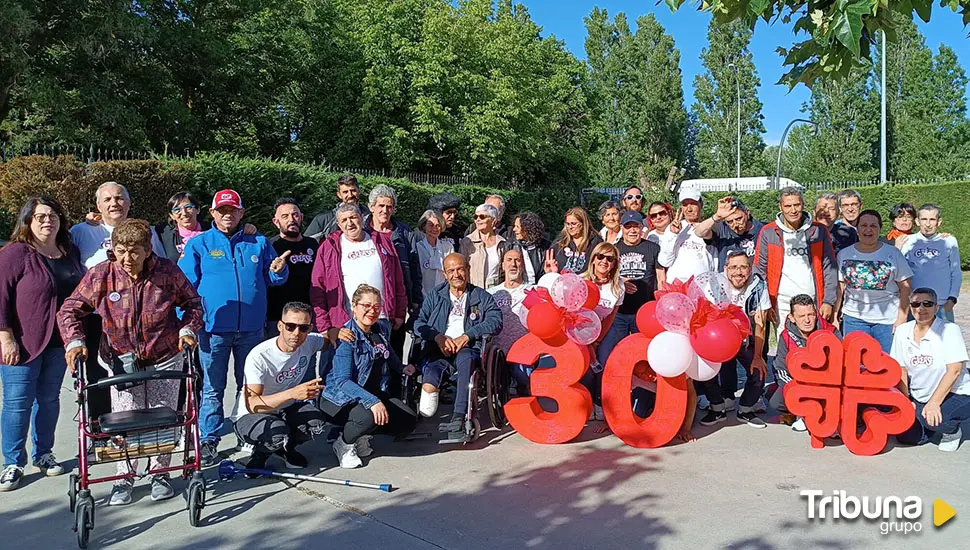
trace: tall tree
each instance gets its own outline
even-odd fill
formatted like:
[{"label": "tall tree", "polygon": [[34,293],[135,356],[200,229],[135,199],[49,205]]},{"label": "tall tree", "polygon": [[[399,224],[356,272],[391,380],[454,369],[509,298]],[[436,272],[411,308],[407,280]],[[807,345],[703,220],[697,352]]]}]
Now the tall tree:
[{"label": "tall tree", "polygon": [[586,47],[588,63],[590,96],[595,137],[588,164],[592,181],[606,185],[625,185],[639,180],[641,184],[662,183],[671,167],[678,166],[684,160],[684,146],[687,118],[683,103],[679,51],[675,48],[674,41],[652,14],[638,18],[636,32],[631,32],[623,13],[618,13],[611,23],[605,10],[596,9],[586,18],[587,34]]},{"label": "tall tree", "polygon": [[701,175],[708,178],[721,177],[734,177],[736,173],[738,133],[737,122],[740,91],[740,160],[742,176],[760,176],[761,156],[764,145],[761,135],[765,132],[761,111],[762,105],[756,94],[760,83],[751,53],[748,48],[752,32],[739,22],[722,25],[712,20],[708,32],[708,46],[702,50],[701,57],[706,73],[695,76],[694,87],[695,102],[693,109],[698,121],[698,131],[695,155]]}]

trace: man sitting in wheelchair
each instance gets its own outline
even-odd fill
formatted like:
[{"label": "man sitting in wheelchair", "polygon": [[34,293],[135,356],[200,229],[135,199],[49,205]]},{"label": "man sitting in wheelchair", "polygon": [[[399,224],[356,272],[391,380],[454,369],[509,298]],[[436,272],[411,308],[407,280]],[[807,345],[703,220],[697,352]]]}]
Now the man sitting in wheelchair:
[{"label": "man sitting in wheelchair", "polygon": [[469,385],[473,370],[479,367],[483,348],[483,338],[498,333],[503,325],[502,313],[489,293],[468,283],[468,266],[465,258],[458,254],[450,254],[444,260],[443,265],[446,282],[438,286],[426,296],[414,327],[415,333],[423,341],[422,388],[418,411],[422,416],[431,417],[437,412],[440,385],[443,377],[450,368],[456,368],[458,375],[454,411],[446,428],[449,440],[464,440],[466,436],[463,426],[469,401]]}]

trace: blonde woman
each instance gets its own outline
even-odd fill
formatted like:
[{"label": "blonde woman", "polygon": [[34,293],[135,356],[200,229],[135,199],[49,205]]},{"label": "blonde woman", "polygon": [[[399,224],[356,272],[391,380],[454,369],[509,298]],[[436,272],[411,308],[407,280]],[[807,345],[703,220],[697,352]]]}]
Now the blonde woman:
[{"label": "blonde woman", "polygon": [[611,326],[625,294],[619,275],[619,251],[615,245],[601,242],[591,249],[591,261],[582,277],[596,284],[600,292],[600,299],[594,311],[602,321],[602,329],[598,340],[591,345],[591,356],[595,358],[595,363],[587,373],[583,380],[590,389],[594,403],[593,420],[604,420],[601,403],[601,385],[602,369],[612,348],[601,352],[604,348],[600,344]]},{"label": "blonde woman", "polygon": [[573,273],[580,274],[585,272],[589,262],[592,249],[602,240],[593,228],[589,217],[585,210],[579,207],[574,207],[567,211],[561,233],[551,249],[547,251],[544,272]]}]

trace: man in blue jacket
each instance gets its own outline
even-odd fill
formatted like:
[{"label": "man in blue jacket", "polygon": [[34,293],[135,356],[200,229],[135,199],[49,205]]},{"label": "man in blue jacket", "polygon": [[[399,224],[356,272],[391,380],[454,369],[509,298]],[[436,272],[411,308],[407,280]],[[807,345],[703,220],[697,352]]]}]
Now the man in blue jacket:
[{"label": "man in blue jacket", "polygon": [[199,421],[202,459],[207,465],[217,462],[219,437],[224,423],[223,400],[227,381],[230,352],[234,359],[234,375],[237,387],[242,387],[245,359],[251,350],[262,341],[264,324],[267,312],[267,288],[284,284],[288,277],[288,251],[278,257],[270,242],[262,235],[244,235],[240,223],[245,211],[239,194],[229,188],[215,194],[210,211],[213,221],[211,229],[188,241],[178,264],[203,299],[205,327],[199,335],[199,348],[204,378]]},{"label": "man in blue jacket", "polygon": [[483,344],[483,337],[495,334],[501,330],[503,322],[502,313],[488,292],[468,283],[468,266],[464,257],[454,252],[444,259],[443,270],[447,282],[439,285],[424,299],[415,326],[415,331],[424,343],[422,371],[423,383],[419,407],[421,416],[430,417],[437,413],[438,391],[442,376],[450,365],[454,365],[458,371],[455,406],[448,428],[448,440],[461,440],[465,437],[462,426],[468,401],[468,386],[473,370],[480,360]]}]

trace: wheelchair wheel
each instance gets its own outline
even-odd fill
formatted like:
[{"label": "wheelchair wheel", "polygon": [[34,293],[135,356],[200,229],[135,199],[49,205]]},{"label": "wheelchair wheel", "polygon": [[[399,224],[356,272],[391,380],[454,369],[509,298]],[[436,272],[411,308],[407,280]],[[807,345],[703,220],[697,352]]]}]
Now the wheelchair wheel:
[{"label": "wheelchair wheel", "polygon": [[83,549],[87,548],[89,540],[90,532],[94,526],[94,504],[93,499],[88,494],[87,498],[81,498],[77,503],[75,509],[75,528],[78,546]]},{"label": "wheelchair wheel", "polygon": [[493,427],[501,429],[507,425],[507,420],[504,411],[504,405],[509,399],[509,391],[511,383],[511,377],[507,367],[504,351],[493,347],[486,356],[486,375],[487,397],[489,416]]},{"label": "wheelchair wheel", "polygon": [[77,494],[79,487],[79,476],[72,472],[69,476],[69,487],[68,492],[70,512],[74,512],[75,511],[77,500]]},{"label": "wheelchair wheel", "polygon": [[205,493],[205,485],[203,480],[194,477],[190,483],[187,490],[188,494],[188,508],[190,525],[194,527],[198,527],[201,519],[201,512],[204,507]]}]

